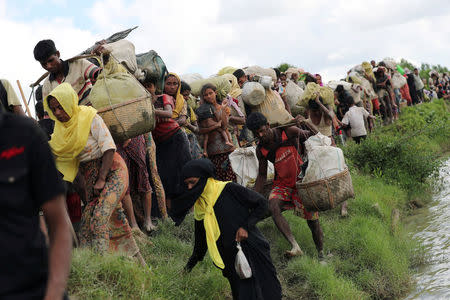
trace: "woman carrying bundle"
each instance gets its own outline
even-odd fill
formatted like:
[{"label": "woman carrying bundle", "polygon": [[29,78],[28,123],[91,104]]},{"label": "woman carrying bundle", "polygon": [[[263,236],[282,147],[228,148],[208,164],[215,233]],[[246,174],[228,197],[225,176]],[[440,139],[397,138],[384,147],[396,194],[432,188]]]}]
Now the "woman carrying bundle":
[{"label": "woman carrying bundle", "polygon": [[63,174],[66,181],[73,182],[78,173],[84,184],[88,202],[83,212],[79,236],[81,246],[90,246],[98,252],[119,251],[131,256],[136,256],[144,266],[145,264],[131,232],[131,229],[124,214],[121,203],[128,187],[128,171],[124,161],[115,151],[116,147],[109,131],[105,124],[94,108],[78,105],[78,96],[69,83],[63,83],[54,89],[44,101],[44,106],[49,115],[55,122],[55,126],[50,143],[52,151],[55,156],[57,168]]},{"label": "woman carrying bundle", "polygon": [[[181,224],[189,210],[194,206],[195,228],[195,243],[193,252],[184,270],[189,272],[198,262],[203,260],[207,250],[215,266],[221,269],[223,276],[227,278],[230,283],[233,299],[243,299],[247,300],[256,299],[281,299],[281,288],[270,255],[270,245],[255,225],[265,217],[268,207],[267,200],[259,194],[235,183],[219,181],[214,178],[214,166],[207,158],[189,161],[183,168],[182,175],[186,189],[182,196],[174,200],[170,215],[177,225]],[[241,279],[235,269],[235,262],[237,250],[236,241],[240,243],[252,271],[252,276],[247,279]]]}]

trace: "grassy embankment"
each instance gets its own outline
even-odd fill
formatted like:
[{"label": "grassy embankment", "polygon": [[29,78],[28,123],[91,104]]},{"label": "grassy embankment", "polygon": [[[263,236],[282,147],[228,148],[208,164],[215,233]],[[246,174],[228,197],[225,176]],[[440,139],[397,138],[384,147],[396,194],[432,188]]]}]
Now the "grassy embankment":
[{"label": "grassy embankment", "polygon": [[[348,144],[344,149],[352,174],[356,198],[349,201],[349,218],[340,218],[338,209],[322,213],[320,220],[325,234],[324,246],[328,256],[326,265],[320,264],[316,258],[316,251],[306,222],[288,212],[286,216],[296,237],[305,253],[303,257],[288,260],[283,257],[284,251],[288,249],[288,244],[279,233],[271,219],[266,219],[258,225],[271,244],[273,260],[277,268],[285,299],[385,299],[401,298],[412,286],[411,274],[414,266],[423,263],[426,258],[420,247],[408,238],[406,233],[393,215],[398,211],[401,217],[408,214],[408,210],[424,201],[431,184],[430,179],[439,166],[439,155],[450,150],[450,124],[449,111],[442,100],[406,109],[397,124],[377,130],[362,145]],[[213,265],[208,257],[188,275],[181,272],[191,252],[193,219],[191,215],[179,229],[168,223],[160,225],[160,230],[151,237],[154,246],[141,245],[142,252],[151,269],[146,271],[134,262],[122,257],[111,255],[100,256],[87,250],[75,250],[69,284],[69,293],[79,299],[222,299],[231,298],[228,283]]]}]

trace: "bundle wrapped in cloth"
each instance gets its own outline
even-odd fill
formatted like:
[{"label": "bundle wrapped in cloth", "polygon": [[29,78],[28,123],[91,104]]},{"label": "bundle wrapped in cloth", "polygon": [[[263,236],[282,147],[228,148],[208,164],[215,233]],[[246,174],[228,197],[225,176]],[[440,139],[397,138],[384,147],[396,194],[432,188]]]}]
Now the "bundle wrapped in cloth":
[{"label": "bundle wrapped in cloth", "polygon": [[136,57],[134,44],[129,41],[124,39],[125,40],[121,40],[108,44],[104,45],[104,48],[109,51],[114,58],[120,63],[125,66],[128,71],[133,74],[136,78],[140,80],[144,78],[145,76],[144,72],[138,67]]},{"label": "bundle wrapped in cloth", "polygon": [[230,66],[228,66],[223,68],[216,74],[219,76],[227,74],[231,74],[238,69],[235,68]]},{"label": "bundle wrapped in cloth", "polygon": [[269,76],[271,77],[273,81],[276,81],[277,80],[276,71],[270,68],[264,68],[257,66],[251,66],[243,69],[246,75],[252,75],[252,74],[260,76]]},{"label": "bundle wrapped in cloth", "polygon": [[[246,187],[250,188],[254,186],[256,179],[258,175],[259,164],[258,159],[256,153],[256,146],[252,146],[244,148],[238,148],[229,155],[229,159],[233,170],[237,177],[237,183]],[[268,171],[267,177],[268,181],[273,181],[274,175],[274,167],[272,163],[268,161]]]},{"label": "bundle wrapped in cloth", "polygon": [[299,86],[292,81],[289,81],[286,86],[286,99],[288,103],[291,108],[300,101],[302,96],[304,92]]},{"label": "bundle wrapped in cloth", "polygon": [[164,89],[164,81],[165,77],[168,73],[167,68],[162,58],[154,50],[150,50],[150,51],[136,55],[136,61],[139,68],[144,72],[149,73],[158,78],[157,85],[156,84],[157,93],[162,93]]},{"label": "bundle wrapped in cloth", "polygon": [[285,124],[289,122],[293,119],[292,115],[285,109],[284,103],[279,94],[275,91],[271,89],[265,89],[266,93],[265,99],[260,105],[252,107],[252,111],[256,111],[262,113],[268,120],[269,124],[273,125],[278,124],[278,125]]},{"label": "bundle wrapped in cloth", "polygon": [[326,105],[330,106],[330,108],[334,108],[334,93],[332,89],[326,86],[321,86],[315,83],[311,82],[309,83],[308,83],[304,92],[300,100],[297,104],[304,107],[308,107],[308,104],[309,100],[314,100],[318,92],[323,100],[323,104]]},{"label": "bundle wrapped in cloth", "polygon": [[149,132],[154,129],[155,123],[155,117],[150,94],[137,80],[134,76],[129,73],[122,65],[116,63],[112,57],[98,78],[90,93],[89,98],[93,107],[98,110],[98,114],[102,117],[105,123],[108,127],[116,143],[119,143],[139,135]]},{"label": "bundle wrapped in cloth", "polygon": [[398,88],[398,89],[402,88],[406,83],[407,85],[407,81],[405,77],[401,75],[398,71],[395,71],[394,74],[391,79],[392,84],[393,88]]},{"label": "bundle wrapped in cloth", "polygon": [[257,106],[264,102],[266,94],[264,87],[259,83],[257,82],[247,82],[243,85],[242,92],[242,100],[247,104],[251,106]]},{"label": "bundle wrapped in cloth", "polygon": [[183,81],[189,84],[190,85],[194,82],[200,80],[204,79],[203,78],[200,74],[196,73],[191,73],[189,74],[185,74],[180,76],[181,81]]},{"label": "bundle wrapped in cloth", "polygon": [[217,96],[220,100],[224,99],[231,90],[231,84],[227,77],[223,76],[219,76],[215,77],[198,80],[191,83],[190,84],[192,90],[191,91],[192,95],[196,96],[197,97],[201,96],[200,93],[202,88],[205,84],[210,83],[216,86],[217,90]]}]

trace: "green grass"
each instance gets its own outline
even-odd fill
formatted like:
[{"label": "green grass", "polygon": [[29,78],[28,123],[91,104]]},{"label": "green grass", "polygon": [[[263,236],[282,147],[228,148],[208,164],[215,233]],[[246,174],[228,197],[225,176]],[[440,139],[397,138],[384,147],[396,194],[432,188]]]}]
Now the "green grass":
[{"label": "green grass", "polygon": [[[283,290],[284,299],[399,299],[413,287],[412,271],[416,266],[426,262],[426,257],[422,248],[408,237],[400,222],[396,228],[392,227],[391,215],[394,208],[400,210],[402,216],[408,214],[412,201],[423,201],[431,182],[429,178],[434,174],[439,166],[438,154],[450,150],[450,136],[448,111],[443,100],[404,110],[400,120],[392,126],[379,129],[359,147],[350,142],[344,149],[351,170],[356,197],[349,201],[349,218],[340,218],[338,208],[320,214],[320,220],[324,233],[324,244],[327,264],[319,263],[313,241],[306,222],[290,212],[284,213],[305,256],[287,260],[283,255],[290,245],[281,235],[270,218],[264,220],[257,225],[270,242],[272,256]],[[143,255],[149,266],[148,271],[139,266],[135,261],[115,255],[98,255],[89,250],[75,249],[69,283],[69,293],[76,299],[231,299],[230,287],[218,269],[213,266],[208,256],[188,274],[181,272],[192,251],[193,217],[189,216],[181,227],[175,227],[169,223],[160,224],[159,231],[151,237],[154,247],[144,243],[139,243]],[[408,139],[406,145],[391,146],[402,138],[425,127],[425,130]],[[386,165],[380,166],[380,160],[386,159],[382,155],[390,154],[389,159],[382,162]]]}]

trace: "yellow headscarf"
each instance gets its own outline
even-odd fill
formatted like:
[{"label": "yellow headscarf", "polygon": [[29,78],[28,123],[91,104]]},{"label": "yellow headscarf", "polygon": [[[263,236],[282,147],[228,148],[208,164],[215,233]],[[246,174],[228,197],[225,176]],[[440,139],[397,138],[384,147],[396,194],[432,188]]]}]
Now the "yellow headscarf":
[{"label": "yellow headscarf", "polygon": [[216,266],[222,269],[225,267],[222,259],[218,250],[216,242],[220,236],[220,230],[214,211],[214,205],[225,187],[230,182],[225,182],[216,180],[211,177],[208,180],[202,193],[195,203],[194,206],[194,218],[199,221],[204,219],[204,224],[209,255]]},{"label": "yellow headscarf", "polygon": [[242,91],[238,83],[238,81],[236,77],[232,74],[225,74],[221,76],[224,77],[228,79],[230,81],[231,85],[231,90],[229,93],[230,96],[236,99],[236,98],[242,94]]},{"label": "yellow headscarf", "polygon": [[[97,112],[94,108],[85,106],[79,106],[77,94],[69,83],[62,83],[53,90],[45,99],[43,104],[51,119],[55,121],[55,127],[49,143],[51,147],[52,151],[56,158],[56,167],[64,176],[64,180],[71,182],[75,179],[78,171],[79,163],[77,157],[86,145],[90,130],[92,121]],[[70,117],[69,121],[63,123],[57,120],[48,105],[48,96],[55,97],[64,110]]]},{"label": "yellow headscarf", "polygon": [[[178,81],[178,88],[176,93],[175,102],[175,107],[173,111],[172,118],[176,118],[181,117],[179,116],[183,114],[184,107],[185,109],[184,103],[185,101],[182,95],[181,94],[181,81],[178,75],[174,73],[169,73],[170,76],[174,76]],[[187,114],[187,112],[184,113]]]}]

